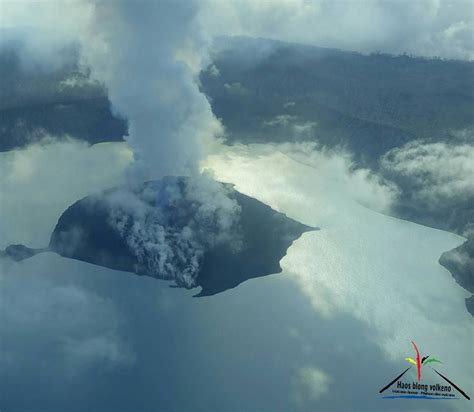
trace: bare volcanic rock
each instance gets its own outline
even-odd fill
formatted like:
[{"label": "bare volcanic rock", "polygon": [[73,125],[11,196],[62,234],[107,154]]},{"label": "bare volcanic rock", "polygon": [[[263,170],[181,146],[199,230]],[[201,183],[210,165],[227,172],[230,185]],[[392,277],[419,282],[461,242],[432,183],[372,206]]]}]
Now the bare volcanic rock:
[{"label": "bare volcanic rock", "polygon": [[207,178],[166,177],[160,180],[147,182],[135,188],[114,188],[84,198],[71,205],[61,216],[51,236],[49,247],[42,249],[29,249],[22,245],[11,245],[3,253],[18,261],[46,250],[55,252],[63,256],[110,268],[173,281],[177,287],[193,288],[199,286],[203,289],[196,296],[212,295],[234,287],[249,279],[281,272],[280,261],[285,255],[290,245],[304,233],[315,229],[295,221],[264,204],[233,189],[231,185],[219,183]]}]

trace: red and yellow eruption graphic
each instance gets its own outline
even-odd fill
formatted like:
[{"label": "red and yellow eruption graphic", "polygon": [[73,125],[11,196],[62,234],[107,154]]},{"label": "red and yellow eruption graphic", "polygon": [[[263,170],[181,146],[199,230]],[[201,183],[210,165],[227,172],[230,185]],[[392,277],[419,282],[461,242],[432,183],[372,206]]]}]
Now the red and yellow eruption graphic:
[{"label": "red and yellow eruption graphic", "polygon": [[411,341],[412,344],[416,352],[416,361],[411,358],[405,358],[406,360],[415,365],[416,365],[417,369],[417,379],[419,383],[421,379],[421,366],[426,364],[436,362],[441,363],[443,363],[435,358],[432,358],[428,359],[429,355],[422,358],[421,359],[419,351],[415,342]]}]

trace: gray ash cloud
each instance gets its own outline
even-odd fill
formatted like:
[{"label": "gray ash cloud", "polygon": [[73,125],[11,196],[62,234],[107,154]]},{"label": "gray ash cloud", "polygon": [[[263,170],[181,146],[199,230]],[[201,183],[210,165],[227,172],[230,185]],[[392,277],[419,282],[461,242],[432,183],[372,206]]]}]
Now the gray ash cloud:
[{"label": "gray ash cloud", "polygon": [[149,275],[175,281],[177,285],[189,288],[197,286],[196,282],[205,253],[220,245],[224,244],[237,251],[242,245],[239,215],[241,209],[237,201],[228,196],[229,189],[203,175],[193,179],[181,180],[174,178],[164,178],[165,185],[148,185],[132,192],[126,189],[106,197],[110,208],[108,223],[125,241],[130,251],[136,258],[138,262],[136,269],[137,273],[145,273]]}]

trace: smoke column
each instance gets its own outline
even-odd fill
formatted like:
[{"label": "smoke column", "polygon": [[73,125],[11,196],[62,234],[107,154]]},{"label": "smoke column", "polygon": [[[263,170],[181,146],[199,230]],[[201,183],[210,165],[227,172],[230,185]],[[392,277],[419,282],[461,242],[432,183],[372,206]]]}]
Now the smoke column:
[{"label": "smoke column", "polygon": [[[135,160],[129,172],[129,187],[108,198],[110,213],[109,223],[126,242],[130,250],[150,275],[175,281],[180,286],[194,287],[206,252],[223,243],[233,248],[239,246],[240,205],[228,196],[229,189],[205,176],[199,174],[198,164],[201,157],[203,144],[220,131],[220,124],[214,116],[206,97],[200,93],[197,83],[197,76],[207,55],[205,37],[197,21],[198,3],[194,0],[178,1],[159,0],[155,1],[98,1],[92,4],[90,25],[82,41],[83,63],[91,68],[93,76],[107,87],[109,98],[115,111],[128,120],[129,132],[127,139],[133,151]],[[179,179],[166,178],[166,187],[141,185],[143,181],[161,178],[167,175],[192,175],[182,185]],[[188,217],[184,222],[179,219],[182,214]]]},{"label": "smoke column", "polygon": [[196,77],[206,56],[206,44],[205,37],[196,20],[198,5],[196,0],[177,1],[135,1],[98,1],[93,4],[91,25],[83,43],[83,62],[92,69],[92,75],[107,86],[110,100],[115,111],[129,121],[129,135],[127,139],[134,152],[135,162],[130,171],[131,178],[142,180],[159,177],[169,174],[192,174],[196,172],[203,140],[212,136],[220,130],[220,125],[213,115],[207,99],[198,89]]}]

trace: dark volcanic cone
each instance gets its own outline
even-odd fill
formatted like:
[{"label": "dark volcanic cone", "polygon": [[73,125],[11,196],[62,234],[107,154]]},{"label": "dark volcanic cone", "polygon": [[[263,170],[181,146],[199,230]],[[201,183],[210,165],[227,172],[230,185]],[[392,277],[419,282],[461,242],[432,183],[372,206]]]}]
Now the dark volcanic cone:
[{"label": "dark volcanic cone", "polygon": [[[211,207],[194,191],[191,195],[188,189],[193,179],[181,177],[168,177],[161,180],[148,182],[133,191],[121,188],[110,189],[82,199],[70,206],[61,216],[51,236],[49,247],[44,249],[30,249],[20,245],[11,245],[4,252],[17,261],[43,251],[53,251],[63,256],[118,270],[175,281],[176,286],[189,288],[202,286],[198,296],[212,295],[234,287],[248,279],[281,272],[280,261],[285,255],[290,245],[304,233],[315,229],[295,221],[252,198],[238,192],[229,185],[212,182],[213,197],[209,200]],[[228,219],[227,210],[232,210],[232,219]]]}]

